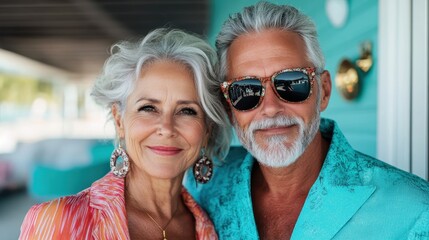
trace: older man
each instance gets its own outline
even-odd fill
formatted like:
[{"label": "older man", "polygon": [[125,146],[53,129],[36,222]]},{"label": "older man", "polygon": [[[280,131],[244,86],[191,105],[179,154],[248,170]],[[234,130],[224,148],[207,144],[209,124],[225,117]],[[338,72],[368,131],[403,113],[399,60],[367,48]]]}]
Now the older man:
[{"label": "older man", "polygon": [[208,184],[196,187],[190,178],[188,185],[200,204],[209,212],[221,239],[419,239],[429,239],[429,183],[419,178],[352,149],[334,121],[320,118],[320,113],[327,108],[331,93],[331,81],[329,72],[324,69],[324,61],[318,41],[315,26],[309,18],[290,6],[279,6],[263,1],[232,16],[225,22],[216,42],[221,65],[220,83],[232,121],[240,140],[248,152],[242,155],[234,154],[235,159],[229,159],[215,170],[213,178]]}]

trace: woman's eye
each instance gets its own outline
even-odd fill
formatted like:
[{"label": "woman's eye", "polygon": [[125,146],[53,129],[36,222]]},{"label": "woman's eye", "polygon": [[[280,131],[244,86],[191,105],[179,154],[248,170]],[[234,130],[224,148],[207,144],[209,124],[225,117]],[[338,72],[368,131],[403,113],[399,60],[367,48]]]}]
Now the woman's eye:
[{"label": "woman's eye", "polygon": [[184,108],[180,110],[181,115],[182,114],[189,115],[197,115],[197,111],[193,110],[195,109],[189,108]]},{"label": "woman's eye", "polygon": [[153,106],[149,105],[146,105],[141,107],[137,110],[140,112],[140,111],[149,112],[155,112],[156,110],[157,109]]}]

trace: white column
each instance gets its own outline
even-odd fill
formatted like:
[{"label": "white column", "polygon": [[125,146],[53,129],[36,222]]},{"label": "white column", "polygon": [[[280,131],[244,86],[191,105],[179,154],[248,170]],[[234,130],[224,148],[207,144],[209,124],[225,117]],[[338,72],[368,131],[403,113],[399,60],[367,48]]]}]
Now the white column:
[{"label": "white column", "polygon": [[378,90],[377,157],[406,171],[410,171],[411,156],[410,152],[411,142],[410,138],[411,124],[410,118],[411,104],[411,2],[408,0],[379,0],[379,33],[378,74]]},{"label": "white column", "polygon": [[429,163],[428,150],[429,146],[428,137],[428,129],[429,121],[428,117],[429,99],[428,94],[429,84],[428,69],[429,65],[428,58],[428,48],[429,42],[428,37],[429,17],[428,19],[429,5],[427,0],[413,0],[412,3],[412,93],[411,138],[411,169],[413,173],[428,180]]}]

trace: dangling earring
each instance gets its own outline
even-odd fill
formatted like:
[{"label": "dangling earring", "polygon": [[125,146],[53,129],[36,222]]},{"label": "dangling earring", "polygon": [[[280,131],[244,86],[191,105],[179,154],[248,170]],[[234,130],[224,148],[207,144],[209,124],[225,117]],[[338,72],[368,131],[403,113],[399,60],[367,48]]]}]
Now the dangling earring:
[{"label": "dangling earring", "polygon": [[204,153],[203,156],[194,164],[193,171],[194,176],[197,182],[205,184],[206,183],[211,179],[213,172],[213,164],[212,160],[208,158]]},{"label": "dangling earring", "polygon": [[[111,171],[114,175],[118,177],[123,178],[125,177],[129,170],[129,160],[125,150],[121,147],[120,142],[118,148],[113,151],[110,160],[110,165]],[[117,159],[120,157],[122,157],[123,161],[122,168],[118,169],[116,166]]]}]

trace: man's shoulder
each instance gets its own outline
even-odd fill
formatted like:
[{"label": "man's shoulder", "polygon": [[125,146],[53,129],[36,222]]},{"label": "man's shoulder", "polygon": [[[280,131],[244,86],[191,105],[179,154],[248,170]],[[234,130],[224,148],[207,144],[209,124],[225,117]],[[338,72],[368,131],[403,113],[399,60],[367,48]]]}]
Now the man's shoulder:
[{"label": "man's shoulder", "polygon": [[[415,239],[411,236],[422,234],[427,234],[427,225],[429,218],[429,182],[417,176],[375,158],[356,151],[355,155],[356,159],[356,165],[349,165],[349,167],[357,168],[358,178],[361,182],[356,185],[373,187],[374,190],[356,214],[354,218],[348,224],[351,228],[345,227],[343,233],[355,234],[356,229],[352,226],[357,226],[364,231],[374,231],[375,235],[380,234],[390,239],[404,239],[408,234],[408,239]],[[377,232],[377,229],[385,229],[386,232]],[[368,219],[368,223],[362,224],[363,219]]]},{"label": "man's shoulder", "polygon": [[255,237],[247,237],[257,235],[254,224],[251,195],[250,179],[252,168],[255,162],[254,158],[243,147],[232,147],[228,156],[223,162],[215,164],[212,180],[205,184],[197,184],[192,175],[192,171],[188,171],[186,177],[185,185],[188,190],[201,207],[206,211],[216,227],[221,238],[230,239],[238,238],[243,239],[255,239]]},{"label": "man's shoulder", "polygon": [[414,196],[419,199],[429,198],[429,182],[417,176],[402,170],[390,164],[355,150],[348,142],[334,121],[327,119],[322,119],[321,124],[321,132],[324,137],[331,140],[330,150],[325,161],[325,176],[336,185],[372,185],[378,188],[376,193],[383,193],[384,197],[390,194],[396,194],[399,199],[403,198],[401,192],[407,192],[410,196]]},{"label": "man's shoulder", "polygon": [[429,182],[413,174],[400,169],[387,163],[372,157],[359,152],[355,152],[360,164],[360,175],[363,182],[367,184],[375,185],[379,191],[386,195],[396,195],[399,199],[406,198],[415,199],[411,202],[419,201],[419,200],[428,202],[429,196]]},{"label": "man's shoulder", "polygon": [[220,170],[218,171],[222,173],[224,172],[235,171],[241,167],[246,157],[248,157],[248,153],[246,149],[240,146],[234,146],[236,147],[231,147],[229,152],[227,156],[224,161],[216,163],[215,166]]},{"label": "man's shoulder", "polygon": [[218,161],[214,163],[214,168],[212,178],[207,184],[197,184],[190,169],[187,173],[184,182],[185,186],[198,203],[201,203],[200,195],[204,195],[203,198],[209,198],[212,196],[218,196],[222,194],[227,194],[228,190],[233,186],[247,180],[245,176],[250,174],[251,168],[253,163],[249,154],[243,147],[231,147],[228,155],[223,162]]}]

